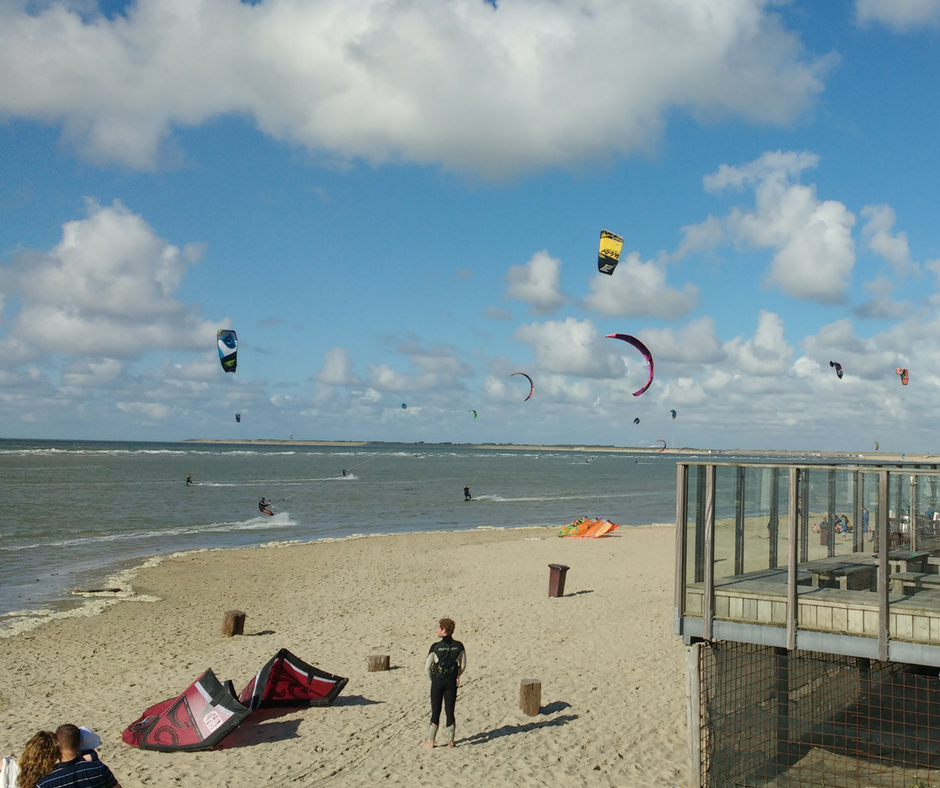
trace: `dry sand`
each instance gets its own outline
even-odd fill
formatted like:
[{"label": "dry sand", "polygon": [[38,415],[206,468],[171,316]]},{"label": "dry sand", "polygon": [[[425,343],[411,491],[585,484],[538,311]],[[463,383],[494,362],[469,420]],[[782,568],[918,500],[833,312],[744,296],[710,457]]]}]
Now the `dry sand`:
[{"label": "dry sand", "polygon": [[[58,620],[0,642],[0,751],[17,755],[32,733],[65,722],[88,725],[103,737],[99,753],[125,788],[140,786],[518,786],[679,786],[687,784],[684,649],[673,631],[674,526],[621,527],[612,537],[594,540],[558,539],[556,529],[519,529],[382,536],[312,544],[182,553],[139,571],[133,582],[138,598],[118,602],[97,615]],[[281,646],[327,671],[351,678],[333,707],[256,712],[214,750],[194,753],[147,753],[122,744],[121,731],[149,705],[178,694],[207,668],[241,688]],[[457,748],[422,749],[429,717],[428,682],[422,668],[439,616],[456,619],[456,635],[468,648],[468,665],[457,700]],[[524,678],[542,681],[542,710],[535,718],[519,710],[519,684]],[[245,635],[227,639],[219,634],[225,610],[246,611]],[[548,598],[549,562],[569,565],[564,598]],[[390,654],[392,671],[367,673],[368,656]]]}]

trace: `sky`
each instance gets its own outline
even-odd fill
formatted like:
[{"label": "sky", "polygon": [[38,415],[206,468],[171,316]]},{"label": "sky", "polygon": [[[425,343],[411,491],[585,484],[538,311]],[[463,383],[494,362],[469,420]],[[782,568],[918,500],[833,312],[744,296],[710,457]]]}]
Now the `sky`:
[{"label": "sky", "polygon": [[[173,441],[191,438],[658,446],[850,451],[935,452],[940,450],[940,164],[936,139],[940,121],[940,0],[264,0],[0,1],[0,438]],[[612,277],[597,272],[597,247],[602,228],[624,237],[623,253]],[[219,328],[238,332],[238,371],[224,373],[215,341]],[[649,376],[643,356],[611,333],[638,336],[655,358],[655,377],[645,394],[633,396]]]}]

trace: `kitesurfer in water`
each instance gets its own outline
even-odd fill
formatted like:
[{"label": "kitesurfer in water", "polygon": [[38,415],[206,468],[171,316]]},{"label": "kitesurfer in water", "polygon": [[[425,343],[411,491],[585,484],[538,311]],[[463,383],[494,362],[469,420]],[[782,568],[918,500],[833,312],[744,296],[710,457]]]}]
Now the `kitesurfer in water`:
[{"label": "kitesurfer in water", "polygon": [[463,491],[464,490],[465,501],[473,500],[472,499],[469,485],[464,485]]},{"label": "kitesurfer in water", "polygon": [[347,470],[345,468],[342,470],[342,474],[344,477],[347,476]]},{"label": "kitesurfer in water", "polygon": [[455,706],[460,677],[466,666],[466,654],[463,644],[452,637],[455,627],[454,621],[449,618],[441,618],[438,624],[437,636],[442,639],[431,645],[425,665],[426,674],[430,680],[431,717],[429,729],[429,740],[422,746],[433,749],[438,730],[442,705],[446,714],[445,734],[447,738],[447,746],[454,747],[455,729]]},{"label": "kitesurfer in water", "polygon": [[186,485],[188,486],[193,485],[192,476],[191,474],[188,474],[186,478]]},{"label": "kitesurfer in water", "polygon": [[273,516],[273,512],[269,508],[273,502],[269,500],[266,502],[263,496],[259,503],[259,511],[264,514]]}]

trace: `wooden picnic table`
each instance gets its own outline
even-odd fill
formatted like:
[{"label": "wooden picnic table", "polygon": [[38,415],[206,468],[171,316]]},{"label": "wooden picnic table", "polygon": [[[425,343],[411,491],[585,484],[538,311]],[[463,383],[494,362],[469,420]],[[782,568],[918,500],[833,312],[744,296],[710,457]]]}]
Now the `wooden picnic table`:
[{"label": "wooden picnic table", "polygon": [[809,572],[812,577],[811,583],[813,587],[837,587],[843,590],[872,590],[877,573],[877,564],[872,561],[870,557],[859,554],[858,559],[847,556],[836,556],[799,565],[801,569]]}]

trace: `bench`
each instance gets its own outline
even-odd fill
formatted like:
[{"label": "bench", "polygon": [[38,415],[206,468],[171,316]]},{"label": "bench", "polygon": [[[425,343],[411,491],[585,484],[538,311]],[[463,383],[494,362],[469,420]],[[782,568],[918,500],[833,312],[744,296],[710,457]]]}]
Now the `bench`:
[{"label": "bench", "polygon": [[936,590],[940,590],[940,574],[930,574],[915,572],[894,572],[889,577],[892,592],[901,595],[906,595],[908,588],[912,593],[925,588],[930,588]]}]

